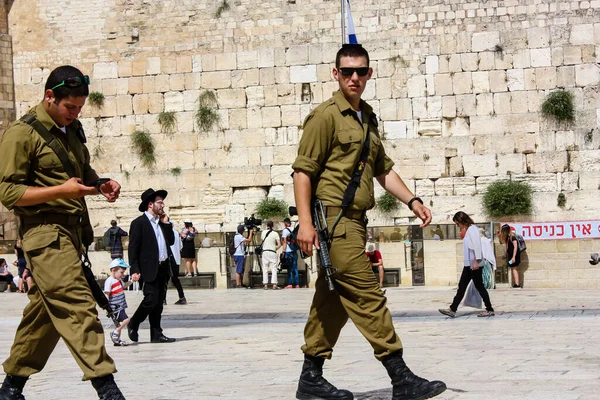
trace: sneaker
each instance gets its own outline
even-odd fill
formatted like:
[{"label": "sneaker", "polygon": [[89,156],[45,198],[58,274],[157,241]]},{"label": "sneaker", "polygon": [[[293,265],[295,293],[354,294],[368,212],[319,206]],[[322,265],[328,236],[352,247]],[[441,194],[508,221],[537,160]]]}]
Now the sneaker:
[{"label": "sneaker", "polygon": [[111,339],[115,346],[120,346],[121,344],[120,345],[121,340],[118,332],[117,331],[113,331],[112,333],[111,331]]},{"label": "sneaker", "polygon": [[294,287],[292,285],[288,285],[284,287],[286,288],[284,289],[290,289]]},{"label": "sneaker", "polygon": [[186,305],[187,303],[187,301],[185,297],[183,297],[181,298],[173,304],[178,305]]},{"label": "sneaker", "polygon": [[439,309],[438,311],[442,314],[446,315],[452,318],[455,318],[456,312],[455,312],[450,309]]},{"label": "sneaker", "polygon": [[515,289],[521,289],[523,288],[519,285],[513,285],[512,288]]},{"label": "sneaker", "polygon": [[478,314],[477,313],[477,317],[490,317],[495,315],[494,311],[483,311]]},{"label": "sneaker", "polygon": [[128,346],[128,343],[126,341],[122,340],[119,338],[117,342],[113,342],[114,344],[114,346]]},{"label": "sneaker", "polygon": [[281,288],[275,285],[274,287],[273,285],[273,290],[280,290]]},{"label": "sneaker", "polygon": [[268,285],[264,285],[264,289],[263,287],[264,290],[268,290]]},{"label": "sneaker", "polygon": [[193,275],[189,273],[185,275],[187,276],[185,277],[192,277]]}]

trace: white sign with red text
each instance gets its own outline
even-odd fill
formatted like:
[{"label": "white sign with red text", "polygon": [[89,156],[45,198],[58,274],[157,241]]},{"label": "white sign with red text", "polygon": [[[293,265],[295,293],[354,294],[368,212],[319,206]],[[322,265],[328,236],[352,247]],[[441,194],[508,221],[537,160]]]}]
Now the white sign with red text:
[{"label": "white sign with red text", "polygon": [[561,222],[539,223],[508,223],[513,231],[522,236],[526,240],[541,240],[564,239],[587,239],[600,238],[600,221],[577,221],[573,222]]}]

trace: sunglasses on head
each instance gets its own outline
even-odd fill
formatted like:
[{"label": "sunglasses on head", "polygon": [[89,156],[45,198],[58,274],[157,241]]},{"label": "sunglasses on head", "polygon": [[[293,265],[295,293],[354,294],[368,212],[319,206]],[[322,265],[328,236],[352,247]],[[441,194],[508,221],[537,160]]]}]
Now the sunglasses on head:
[{"label": "sunglasses on head", "polygon": [[90,79],[88,75],[84,75],[83,77],[78,76],[71,78],[67,78],[57,85],[51,88],[51,90],[53,90],[59,87],[64,86],[71,88],[75,88],[80,86],[85,83],[87,85],[91,84],[90,83]]},{"label": "sunglasses on head", "polygon": [[338,68],[338,70],[343,76],[347,77],[351,77],[356,72],[358,76],[365,76],[367,75],[369,71],[369,67],[361,67],[357,68],[345,67],[340,67],[342,68]]}]

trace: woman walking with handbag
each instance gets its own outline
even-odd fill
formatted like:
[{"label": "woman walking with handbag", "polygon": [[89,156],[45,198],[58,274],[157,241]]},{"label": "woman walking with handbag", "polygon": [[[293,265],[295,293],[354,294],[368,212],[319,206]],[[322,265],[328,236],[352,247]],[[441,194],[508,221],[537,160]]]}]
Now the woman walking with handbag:
[{"label": "woman walking with handbag", "polygon": [[465,231],[465,235],[463,241],[463,263],[464,267],[460,279],[457,292],[452,303],[448,309],[439,309],[440,313],[454,318],[458,307],[465,294],[468,284],[472,280],[475,287],[481,296],[485,305],[486,310],[478,314],[478,317],[489,317],[495,315],[488,293],[483,283],[483,277],[482,275],[484,258],[483,258],[479,231],[470,216],[460,210],[453,216],[453,221],[460,229]]}]

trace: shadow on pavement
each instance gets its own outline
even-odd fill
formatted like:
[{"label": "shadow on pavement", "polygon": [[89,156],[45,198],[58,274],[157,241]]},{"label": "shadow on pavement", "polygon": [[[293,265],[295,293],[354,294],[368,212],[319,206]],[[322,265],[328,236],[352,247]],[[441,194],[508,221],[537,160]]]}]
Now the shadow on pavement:
[{"label": "shadow on pavement", "polygon": [[392,388],[391,388],[373,390],[366,392],[359,393],[355,392],[353,393],[356,400],[389,400],[392,396]]}]

